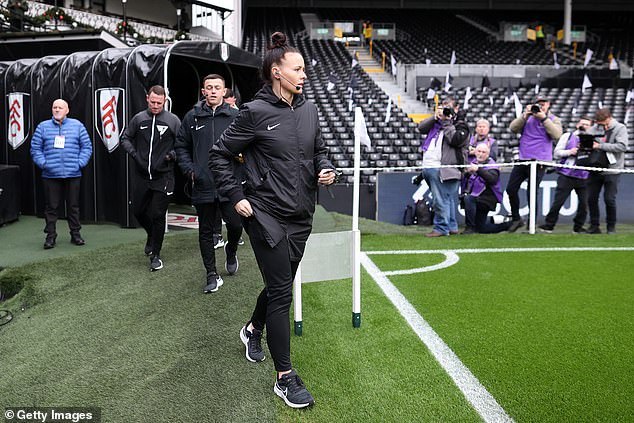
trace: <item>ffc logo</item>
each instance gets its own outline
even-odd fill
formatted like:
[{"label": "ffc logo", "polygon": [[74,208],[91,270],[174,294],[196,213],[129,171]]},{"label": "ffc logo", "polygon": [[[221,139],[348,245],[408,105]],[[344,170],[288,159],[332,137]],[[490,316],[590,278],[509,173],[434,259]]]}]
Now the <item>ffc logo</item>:
[{"label": "ffc logo", "polygon": [[29,109],[27,102],[30,96],[29,94],[20,92],[16,92],[7,94],[8,106],[8,126],[7,137],[9,145],[15,150],[24,143],[29,134],[29,124],[30,120],[26,116]]},{"label": "ffc logo", "polygon": [[[122,88],[103,88],[95,91],[95,128],[102,140],[109,153],[114,151],[118,146],[120,141],[120,137],[125,127],[125,90]],[[124,123],[121,126],[119,122]]]}]

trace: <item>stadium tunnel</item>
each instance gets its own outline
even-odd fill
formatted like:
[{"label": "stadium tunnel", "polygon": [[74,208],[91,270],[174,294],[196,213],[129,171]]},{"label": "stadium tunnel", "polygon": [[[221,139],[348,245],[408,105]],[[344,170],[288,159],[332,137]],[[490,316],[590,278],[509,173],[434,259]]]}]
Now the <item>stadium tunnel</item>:
[{"label": "stadium tunnel", "polygon": [[[131,117],[147,108],[146,93],[151,86],[158,84],[165,86],[168,96],[167,107],[181,119],[200,98],[201,78],[210,73],[221,74],[243,102],[250,100],[261,86],[259,75],[261,58],[231,45],[219,42],[182,41],[167,45],[144,45],[134,48],[110,48],[97,52],[79,52],[64,56],[48,56],[38,59],[25,59],[0,63],[0,93],[6,100],[2,102],[2,123],[0,127],[3,143],[0,153],[0,163],[20,166],[21,214],[43,216],[44,200],[40,171],[33,163],[30,156],[30,141],[37,123],[51,118],[51,104],[57,98],[64,98],[69,104],[71,117],[82,121],[90,134],[93,145],[93,158],[83,172],[80,203],[81,220],[87,222],[110,221],[126,227],[139,226],[132,214],[131,195],[134,183],[132,162],[120,146],[119,139]],[[185,190],[185,180],[177,169],[174,202],[189,203]],[[60,209],[60,216],[66,215]]]}]

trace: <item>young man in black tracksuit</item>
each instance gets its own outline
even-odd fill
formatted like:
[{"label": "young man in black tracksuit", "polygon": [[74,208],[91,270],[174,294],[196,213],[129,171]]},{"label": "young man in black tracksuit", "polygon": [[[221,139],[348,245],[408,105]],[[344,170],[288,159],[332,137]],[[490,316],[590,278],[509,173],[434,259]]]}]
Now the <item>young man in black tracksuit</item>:
[{"label": "young man in black tracksuit", "polygon": [[[204,78],[202,92],[205,99],[196,104],[193,109],[186,114],[176,138],[175,150],[177,154],[179,166],[188,179],[193,181],[192,203],[196,208],[199,218],[199,245],[203,261],[207,274],[204,293],[216,292],[223,283],[223,278],[217,273],[214,246],[214,225],[216,218],[222,217],[226,221],[228,240],[224,246],[226,255],[225,268],[230,275],[234,274],[238,268],[237,249],[242,230],[240,218],[226,197],[219,195],[209,165],[209,150],[213,144],[231,123],[238,112],[225,103],[223,97],[225,93],[225,80],[221,75],[211,74]],[[234,160],[233,165],[239,166],[238,162]]]},{"label": "young man in black tracksuit", "polygon": [[[305,80],[304,61],[299,52],[286,44],[285,34],[275,33],[272,38],[273,44],[263,59],[262,74],[267,83],[256,95],[255,100],[243,105],[237,118],[214,145],[210,155],[211,168],[219,190],[228,197],[242,218],[257,260],[265,285],[257,300],[255,309],[250,320],[240,331],[240,337],[246,348],[245,357],[252,362],[265,360],[260,342],[263,329],[267,329],[267,341],[277,373],[274,391],[289,407],[300,408],[313,404],[314,400],[291,365],[289,311],[292,298],[293,281],[311,229],[318,184],[330,185],[335,181],[334,167],[327,158],[327,150],[319,132],[319,115],[316,107],[300,94]],[[233,174],[232,162],[239,153],[244,155],[246,181],[243,187]]]},{"label": "young man in black tracksuit", "polygon": [[147,240],[145,248],[145,254],[150,256],[150,271],[156,271],[162,269],[163,265],[160,255],[164,236],[169,196],[173,194],[174,188],[173,166],[175,158],[174,146],[175,138],[180,126],[180,121],[177,116],[164,109],[166,94],[162,86],[157,85],[150,88],[147,95],[148,109],[138,113],[130,121],[122,137],[121,143],[126,152],[132,157],[135,163],[135,178],[132,199],[133,212],[140,225],[144,228],[147,234]]}]

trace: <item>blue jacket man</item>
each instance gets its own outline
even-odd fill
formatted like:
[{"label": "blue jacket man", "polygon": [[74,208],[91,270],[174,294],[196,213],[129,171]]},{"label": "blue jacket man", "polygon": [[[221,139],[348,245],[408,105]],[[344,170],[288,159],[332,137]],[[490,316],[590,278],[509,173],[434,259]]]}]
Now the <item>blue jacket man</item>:
[{"label": "blue jacket man", "polygon": [[57,211],[64,197],[67,208],[67,217],[72,243],[79,246],[84,245],[84,241],[80,234],[81,226],[79,220],[79,198],[81,171],[88,163],[92,154],[92,143],[85,127],[80,121],[67,117],[69,110],[68,103],[60,98],[53,102],[52,111],[53,115],[51,119],[41,122],[36,128],[31,143],[31,155],[34,162],[42,171],[45,199],[45,230],[46,236],[44,248],[49,249],[55,246],[57,237],[56,224],[58,216]]}]

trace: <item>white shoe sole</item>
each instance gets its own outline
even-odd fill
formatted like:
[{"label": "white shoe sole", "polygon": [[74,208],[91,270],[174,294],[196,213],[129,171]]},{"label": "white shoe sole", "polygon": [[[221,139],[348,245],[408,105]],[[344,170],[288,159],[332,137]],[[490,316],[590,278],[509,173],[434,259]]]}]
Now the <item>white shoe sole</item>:
[{"label": "white shoe sole", "polygon": [[225,283],[223,282],[225,281],[221,280],[217,282],[217,285],[215,289],[211,290],[204,289],[203,292],[206,293],[210,293],[217,292],[220,287]]},{"label": "white shoe sole", "polygon": [[[247,360],[251,362],[256,363],[257,361],[252,359],[248,354],[248,338],[244,333],[245,329],[246,331],[246,326],[243,326],[240,331],[240,338],[245,347],[245,356]],[[261,361],[265,361],[265,357],[264,356]]]},{"label": "white shoe sole", "polygon": [[291,407],[296,409],[308,407],[309,406],[313,404],[311,403],[304,403],[298,404],[290,402],[280,388],[279,388],[277,383],[275,383],[274,386],[274,393],[284,400],[287,406]]},{"label": "white shoe sole", "polygon": [[164,262],[160,261],[160,266],[156,268],[152,268],[151,266],[150,271],[154,272],[155,271],[161,270],[163,267],[163,263]]}]

